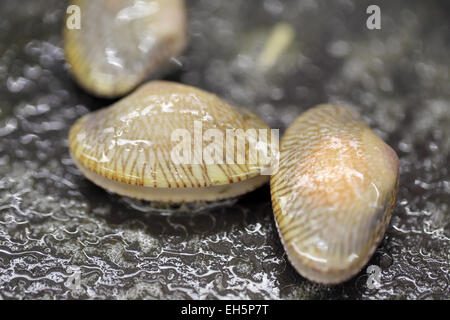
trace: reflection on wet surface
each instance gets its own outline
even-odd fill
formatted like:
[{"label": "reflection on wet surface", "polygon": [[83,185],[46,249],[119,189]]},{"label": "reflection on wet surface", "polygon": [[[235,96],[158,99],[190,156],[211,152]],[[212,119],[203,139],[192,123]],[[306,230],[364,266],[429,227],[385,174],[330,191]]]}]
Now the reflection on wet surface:
[{"label": "reflection on wet surface", "polygon": [[[321,102],[342,102],[356,107],[379,135],[395,149],[400,159],[400,186],[397,205],[385,238],[366,268],[350,281],[338,286],[323,286],[312,283],[298,275],[288,263],[275,228],[268,186],[234,201],[194,208],[178,208],[178,214],[168,215],[169,210],[109,194],[84,179],[70,159],[67,146],[67,131],[77,118],[112,102],[95,99],[76,86],[69,74],[62,48],[61,27],[66,7],[61,0],[1,1],[0,9],[0,298],[7,298],[277,298],[289,299],[312,298],[449,298],[450,238],[449,196],[450,192],[450,106],[448,5],[444,2],[398,1],[382,5],[382,30],[368,31],[365,26],[367,2],[359,1],[291,1],[265,0],[258,6],[249,1],[189,1],[189,49],[179,60],[182,69],[166,78],[203,88],[225,98],[233,104],[248,107],[275,128],[283,130],[303,111]],[[269,40],[273,34],[287,35],[275,29],[282,22],[295,32],[282,53],[271,53]],[[269,59],[261,57],[262,52],[268,52]],[[261,68],[261,59],[270,66]]]}]

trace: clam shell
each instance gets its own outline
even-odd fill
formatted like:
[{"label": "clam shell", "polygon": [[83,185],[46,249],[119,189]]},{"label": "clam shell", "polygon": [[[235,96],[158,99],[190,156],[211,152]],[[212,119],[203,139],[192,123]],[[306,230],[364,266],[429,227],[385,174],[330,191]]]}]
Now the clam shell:
[{"label": "clam shell", "polygon": [[121,96],[129,92],[154,73],[159,75],[166,70],[170,59],[179,55],[185,47],[187,42],[187,21],[184,0],[72,0],[72,4],[80,7],[81,21],[80,29],[70,29],[65,24],[64,31],[64,43],[66,58],[72,69],[72,73],[79,84],[88,91],[98,96],[112,98]]},{"label": "clam shell", "polygon": [[273,208],[278,229],[289,260],[299,273],[312,281],[330,284],[345,281],[361,270],[367,262],[380,242],[390,220],[398,185],[398,159],[396,153],[386,144],[365,124],[356,111],[347,107],[332,105],[320,105],[309,110],[299,117],[287,130],[280,143],[280,158],[279,169],[271,178],[271,192]]},{"label": "clam shell", "polygon": [[[260,175],[262,166],[259,161],[240,164],[240,162],[208,163],[203,159],[192,157],[190,164],[173,162],[172,152],[180,142],[173,139],[174,130],[181,130],[191,133],[192,155],[195,149],[196,122],[201,123],[203,134],[210,129],[218,129],[226,136],[226,130],[269,129],[264,122],[249,112],[239,111],[214,95],[192,87],[164,81],[154,81],[142,86],[130,95],[109,107],[86,115],[75,123],[69,132],[69,148],[74,162],[89,180],[110,191],[130,197],[146,200],[164,202],[178,202],[212,201],[233,197],[251,191],[267,182],[270,177]],[[247,143],[245,147],[246,160],[254,145]],[[213,138],[208,147],[217,142]]]}]

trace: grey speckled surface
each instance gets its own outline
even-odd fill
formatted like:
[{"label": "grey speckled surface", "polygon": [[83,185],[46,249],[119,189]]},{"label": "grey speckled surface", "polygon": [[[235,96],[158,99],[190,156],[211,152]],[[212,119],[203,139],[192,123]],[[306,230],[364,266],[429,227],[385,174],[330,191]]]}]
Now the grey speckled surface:
[{"label": "grey speckled surface", "polygon": [[[216,93],[237,105],[246,106],[264,118],[273,127],[283,129],[301,112],[320,102],[337,101],[356,106],[371,125],[397,152],[400,158],[401,179],[397,206],[384,240],[369,264],[380,267],[380,287],[369,289],[367,268],[350,281],[338,286],[316,285],[299,276],[287,261],[274,226],[268,186],[239,199],[195,208],[183,208],[168,216],[168,210],[108,194],[82,177],[71,161],[66,147],[69,126],[80,116],[111,102],[92,98],[75,85],[68,74],[61,45],[61,26],[65,10],[65,2],[57,0],[0,1],[0,298],[154,298],[158,299],[201,298],[345,299],[450,298],[450,173],[450,83],[449,78],[450,8],[446,1],[377,1],[382,11],[382,30],[370,31],[365,28],[367,1],[221,1],[217,0],[189,1],[191,44],[182,61],[182,69],[166,78],[198,86]],[[296,30],[295,41],[269,73],[259,71],[256,61],[269,32],[278,21],[289,22]]]}]

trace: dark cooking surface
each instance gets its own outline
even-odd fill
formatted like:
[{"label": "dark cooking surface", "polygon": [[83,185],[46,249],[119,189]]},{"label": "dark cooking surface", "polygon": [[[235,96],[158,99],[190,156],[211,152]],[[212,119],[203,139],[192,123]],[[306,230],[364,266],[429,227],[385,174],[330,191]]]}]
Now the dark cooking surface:
[{"label": "dark cooking surface", "polygon": [[[320,102],[337,101],[356,106],[379,135],[396,150],[400,158],[401,179],[397,206],[384,240],[369,264],[353,279],[341,285],[328,287],[314,284],[299,276],[287,262],[274,225],[268,186],[236,200],[194,209],[195,213],[180,212],[171,216],[163,215],[169,210],[151,209],[150,205],[108,194],[87,181],[75,168],[68,154],[67,135],[70,126],[79,116],[111,103],[94,99],[75,85],[68,74],[61,45],[61,28],[66,6],[61,0],[0,1],[0,298],[271,298],[295,299],[312,298],[449,298],[450,238],[450,85],[449,77],[450,55],[449,6],[443,1],[381,1],[382,31],[369,31],[365,26],[367,2],[346,0],[338,1],[225,1],[217,0],[189,1],[191,45],[181,61],[184,68],[166,78],[205,88],[238,105],[246,106],[264,118],[273,127],[283,129],[301,112]],[[266,75],[258,69],[257,60],[270,31],[278,21],[288,22],[296,29],[295,41]],[[367,266],[379,266],[379,288],[368,285]]]}]

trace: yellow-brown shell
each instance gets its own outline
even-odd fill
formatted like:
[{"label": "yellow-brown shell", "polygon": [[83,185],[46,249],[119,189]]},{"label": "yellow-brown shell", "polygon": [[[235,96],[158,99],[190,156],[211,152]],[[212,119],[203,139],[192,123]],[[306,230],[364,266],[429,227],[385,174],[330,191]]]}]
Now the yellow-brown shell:
[{"label": "yellow-brown shell", "polygon": [[350,108],[333,105],[320,105],[309,110],[299,117],[287,130],[280,143],[280,158],[279,169],[271,178],[271,191],[273,208],[279,232],[289,260],[299,273],[312,281],[329,284],[342,282],[359,272],[368,261],[381,240],[389,222],[395,201],[398,183],[398,159],[396,153],[375,134],[361,119],[357,112]]},{"label": "yellow-brown shell", "polygon": [[73,29],[64,24],[64,45],[66,58],[72,69],[72,73],[79,84],[88,91],[98,96],[112,98],[121,96],[129,92],[154,73],[159,74],[166,69],[170,59],[178,56],[186,46],[187,40],[186,12],[184,0],[72,0],[71,4],[80,7],[81,20],[80,29]]},{"label": "yellow-brown shell", "polygon": [[[85,115],[74,124],[69,133],[69,144],[71,155],[75,163],[88,179],[108,190],[122,195],[151,201],[174,202],[212,201],[236,196],[253,190],[268,181],[268,176],[260,176],[261,163],[241,163],[205,163],[204,159],[197,164],[193,161],[187,164],[173,162],[172,152],[179,142],[173,139],[173,131],[181,129],[191,133],[192,151],[195,151],[195,122],[201,123],[203,133],[210,129],[219,129],[225,136],[227,130],[269,129],[264,122],[249,112],[240,112],[216,96],[199,89],[184,85],[163,81],[154,81],[143,85],[130,95],[107,108]],[[246,159],[253,145],[245,144]]]}]

